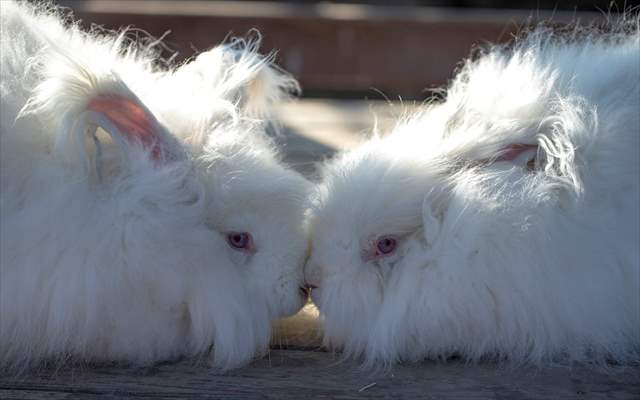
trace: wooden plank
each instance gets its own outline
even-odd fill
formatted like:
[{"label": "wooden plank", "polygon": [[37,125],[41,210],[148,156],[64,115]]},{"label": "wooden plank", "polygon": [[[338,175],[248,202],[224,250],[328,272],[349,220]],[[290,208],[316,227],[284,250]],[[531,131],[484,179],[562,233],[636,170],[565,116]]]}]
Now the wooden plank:
[{"label": "wooden plank", "polygon": [[415,365],[401,365],[385,371],[362,370],[359,365],[349,361],[340,362],[332,353],[283,350],[273,350],[269,356],[256,361],[247,367],[220,374],[188,361],[145,368],[131,368],[101,367],[78,369],[68,368],[56,371],[44,371],[16,379],[0,378],[0,398],[23,399],[57,399],[152,398],[175,399],[181,398],[234,399],[238,398],[257,399],[357,399],[362,398],[383,399],[421,398],[426,399],[583,399],[636,399],[640,397],[640,367],[612,367],[606,371],[595,371],[585,367],[510,370],[490,364],[468,366],[458,360],[445,363],[426,362]]},{"label": "wooden plank", "polygon": [[468,10],[421,7],[399,7],[320,3],[302,4],[259,2],[242,2],[129,0],[58,1],[70,7],[87,23],[96,23],[114,29],[124,26],[134,26],[158,37],[171,30],[165,42],[178,52],[178,59],[189,58],[196,50],[204,50],[219,43],[230,35],[242,36],[252,29],[258,29],[264,36],[263,51],[278,50],[278,62],[300,80],[307,94],[325,94],[338,92],[342,95],[378,97],[377,89],[392,98],[425,98],[425,89],[443,85],[451,76],[458,63],[469,54],[471,48],[481,43],[507,41],[518,27],[532,21],[551,19],[558,22],[566,22],[576,17],[586,21],[601,18],[598,13],[546,12],[525,12],[514,10]]}]

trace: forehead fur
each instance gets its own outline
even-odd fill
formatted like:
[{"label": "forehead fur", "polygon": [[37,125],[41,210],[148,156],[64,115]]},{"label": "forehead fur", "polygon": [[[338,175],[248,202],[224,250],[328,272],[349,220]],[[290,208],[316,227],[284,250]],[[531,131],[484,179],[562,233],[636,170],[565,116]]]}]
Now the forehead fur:
[{"label": "forehead fur", "polygon": [[310,188],[310,183],[298,173],[284,166],[270,139],[260,131],[255,131],[260,128],[249,124],[244,126],[224,127],[213,132],[203,153],[197,161],[203,165],[205,183],[211,190],[210,206],[228,213],[238,210],[243,212],[252,211],[259,211],[266,217],[272,212],[278,215],[295,213],[302,214]]},{"label": "forehead fur", "polygon": [[333,230],[335,226],[349,227],[346,231],[373,234],[399,234],[412,232],[421,225],[421,212],[424,196],[434,183],[434,170],[415,148],[400,148],[403,144],[393,135],[383,139],[375,138],[354,151],[345,154],[330,163],[324,170],[323,184],[319,188],[314,204],[317,229]]}]

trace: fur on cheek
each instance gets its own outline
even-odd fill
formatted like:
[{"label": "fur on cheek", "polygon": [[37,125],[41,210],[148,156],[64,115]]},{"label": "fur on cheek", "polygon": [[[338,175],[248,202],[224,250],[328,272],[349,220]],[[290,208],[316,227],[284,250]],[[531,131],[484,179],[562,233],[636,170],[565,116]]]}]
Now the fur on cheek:
[{"label": "fur on cheek", "polygon": [[377,277],[371,273],[363,273],[355,285],[350,280],[338,276],[328,279],[323,283],[320,302],[318,306],[323,324],[324,344],[332,348],[340,348],[345,352],[345,356],[359,356],[364,352],[373,320],[378,312],[383,298],[383,292]]}]

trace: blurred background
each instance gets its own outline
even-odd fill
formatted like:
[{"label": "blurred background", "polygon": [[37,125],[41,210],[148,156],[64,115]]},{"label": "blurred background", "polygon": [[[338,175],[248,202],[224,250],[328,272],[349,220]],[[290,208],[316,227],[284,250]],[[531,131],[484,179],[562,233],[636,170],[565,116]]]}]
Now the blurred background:
[{"label": "blurred background", "polygon": [[296,77],[303,88],[302,101],[283,105],[281,115],[287,129],[292,133],[286,143],[288,158],[307,173],[311,170],[305,166],[331,154],[334,150],[353,146],[367,134],[376,119],[383,131],[393,124],[393,120],[435,93],[434,89],[445,86],[462,61],[476,49],[490,43],[509,41],[518,30],[541,21],[563,24],[578,20],[584,23],[596,22],[638,6],[640,0],[530,0],[518,1],[496,0],[423,0],[299,1],[125,0],[57,0],[59,4],[71,8],[86,26],[97,24],[113,29],[131,25],[163,40],[166,46],[164,57],[181,61],[235,36],[245,36],[254,28],[263,35],[262,52],[277,51],[277,63]]},{"label": "blurred background", "polygon": [[496,0],[404,0],[388,1],[374,0],[352,1],[222,1],[200,0],[173,1],[163,0],[62,0],[58,2],[69,7],[88,24],[95,23],[111,28],[132,25],[158,37],[170,32],[165,38],[169,53],[176,51],[179,60],[192,56],[194,52],[207,49],[231,36],[243,36],[255,28],[264,36],[263,51],[277,50],[279,64],[299,79],[306,97],[360,98],[378,98],[384,95],[391,99],[422,99],[429,95],[429,89],[444,85],[458,64],[476,46],[488,42],[506,42],[518,28],[542,20],[564,23],[577,18],[585,23],[637,5],[640,1],[582,0],[530,0],[518,1]]}]

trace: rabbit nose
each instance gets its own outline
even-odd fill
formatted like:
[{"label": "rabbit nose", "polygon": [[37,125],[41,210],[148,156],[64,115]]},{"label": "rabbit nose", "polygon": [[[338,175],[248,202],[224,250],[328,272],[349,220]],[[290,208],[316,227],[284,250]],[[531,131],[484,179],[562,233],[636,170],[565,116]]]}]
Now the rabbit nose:
[{"label": "rabbit nose", "polygon": [[302,286],[300,286],[300,290],[302,294],[306,297],[309,297],[311,293],[312,289],[318,288],[316,286],[306,283]]}]

